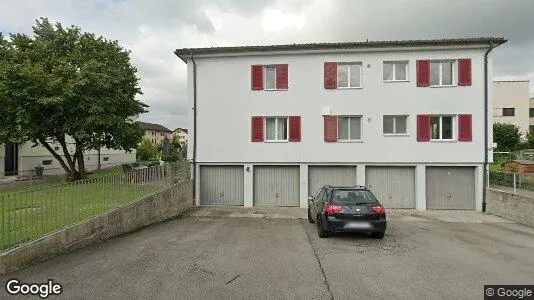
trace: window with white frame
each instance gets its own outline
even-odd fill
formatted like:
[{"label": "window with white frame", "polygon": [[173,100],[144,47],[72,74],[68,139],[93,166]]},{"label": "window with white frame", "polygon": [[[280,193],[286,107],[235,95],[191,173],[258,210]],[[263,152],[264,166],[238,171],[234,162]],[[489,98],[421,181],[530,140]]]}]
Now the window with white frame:
[{"label": "window with white frame", "polygon": [[337,72],[337,82],[338,88],[361,88],[361,83],[362,63],[338,63]]},{"label": "window with white frame", "polygon": [[361,116],[338,116],[338,140],[361,140]]},{"label": "window with white frame", "polygon": [[452,86],[454,81],[453,80],[454,69],[455,67],[454,61],[431,61],[430,65],[431,79],[431,86]]},{"label": "window with white frame", "polygon": [[399,135],[403,134],[403,135],[407,134],[407,122],[408,116],[402,115],[385,115],[383,118],[383,133],[387,135]]},{"label": "window with white frame", "polygon": [[454,140],[454,131],[455,123],[454,125],[455,120],[454,116],[431,116],[430,119],[431,126],[432,140]]},{"label": "window with white frame", "polygon": [[266,141],[288,141],[288,117],[266,117]]},{"label": "window with white frame", "polygon": [[276,66],[265,66],[265,90],[276,90]]},{"label": "window with white frame", "polygon": [[388,61],[383,63],[383,80],[386,81],[407,81],[408,79],[407,73],[408,71],[408,62],[406,61]]}]

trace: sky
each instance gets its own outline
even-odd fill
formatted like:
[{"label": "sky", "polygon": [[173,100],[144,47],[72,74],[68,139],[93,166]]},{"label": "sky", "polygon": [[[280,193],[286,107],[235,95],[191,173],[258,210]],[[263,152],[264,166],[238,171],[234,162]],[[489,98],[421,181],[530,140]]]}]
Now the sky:
[{"label": "sky", "polygon": [[143,93],[139,99],[150,106],[149,113],[141,116],[140,120],[160,124],[172,129],[179,127],[187,128],[186,79],[186,65],[172,53],[177,48],[324,42],[341,42],[375,40],[389,40],[491,36],[504,37],[510,41],[493,51],[494,80],[530,80],[530,93],[534,97],[534,16],[534,0],[303,0],[51,0],[0,0],[0,32],[7,33],[14,32],[31,34],[36,18],[44,17],[67,26],[75,25],[88,32],[93,32],[109,39],[118,40],[123,47],[131,51],[132,64],[139,69],[140,85]]}]

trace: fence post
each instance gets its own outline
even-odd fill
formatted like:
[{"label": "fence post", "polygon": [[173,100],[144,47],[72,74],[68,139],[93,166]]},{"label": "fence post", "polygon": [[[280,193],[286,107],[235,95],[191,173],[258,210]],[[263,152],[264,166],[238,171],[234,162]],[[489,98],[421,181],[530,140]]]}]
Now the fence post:
[{"label": "fence post", "polygon": [[517,173],[513,173],[513,190],[514,194],[517,194],[517,189],[516,184],[517,186],[516,181],[516,177]]}]

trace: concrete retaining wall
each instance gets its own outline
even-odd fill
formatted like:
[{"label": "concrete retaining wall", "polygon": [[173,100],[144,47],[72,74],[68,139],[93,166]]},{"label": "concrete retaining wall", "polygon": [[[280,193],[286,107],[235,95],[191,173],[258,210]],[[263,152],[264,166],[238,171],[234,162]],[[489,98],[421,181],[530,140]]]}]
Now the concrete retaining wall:
[{"label": "concrete retaining wall", "polygon": [[495,215],[526,225],[534,226],[534,198],[531,198],[513,194],[508,192],[496,190],[490,188],[487,189],[486,210],[487,213]]},{"label": "concrete retaining wall", "polygon": [[193,201],[192,192],[192,181],[186,181],[170,187],[163,191],[127,205],[118,208],[101,215],[52,233],[39,239],[0,254],[0,274],[25,267],[42,261],[62,253],[71,251],[80,248],[123,234],[134,231],[145,226],[176,217],[192,206]]}]

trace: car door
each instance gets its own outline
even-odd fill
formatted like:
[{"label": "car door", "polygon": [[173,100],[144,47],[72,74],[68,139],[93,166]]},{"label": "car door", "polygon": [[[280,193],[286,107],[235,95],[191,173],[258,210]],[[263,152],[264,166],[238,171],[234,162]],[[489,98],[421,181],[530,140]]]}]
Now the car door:
[{"label": "car door", "polygon": [[323,187],[315,198],[311,207],[312,207],[311,213],[314,220],[317,215],[319,210],[319,205],[322,208],[321,202],[322,204],[322,199],[324,196],[325,192],[325,188]]}]

